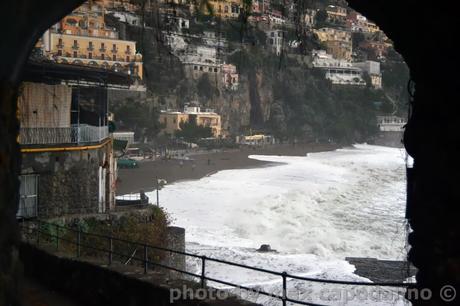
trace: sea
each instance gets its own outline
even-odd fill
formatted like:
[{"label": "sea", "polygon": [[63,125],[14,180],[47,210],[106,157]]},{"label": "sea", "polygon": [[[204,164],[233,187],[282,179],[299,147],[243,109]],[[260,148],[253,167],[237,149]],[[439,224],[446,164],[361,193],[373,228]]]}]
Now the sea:
[{"label": "sea", "polygon": [[[346,261],[345,257],[365,257],[389,260],[405,260],[408,251],[407,236],[409,231],[405,217],[406,184],[405,179],[406,153],[403,149],[357,144],[349,147],[327,152],[313,153],[298,157],[253,155],[249,158],[268,162],[267,166],[250,169],[224,170],[199,180],[178,182],[165,186],[160,192],[161,204],[171,216],[172,224],[186,229],[186,251],[197,254],[297,276],[320,279],[369,282],[371,281],[354,273],[355,267]],[[287,296],[291,299],[322,305],[409,305],[404,299],[402,289],[319,283],[287,278]],[[281,276],[208,261],[206,267],[206,276],[276,295],[283,295]],[[280,299],[209,281],[208,285],[234,293],[245,299],[265,305],[282,305]],[[187,269],[197,274],[201,273],[201,260],[187,258]],[[268,244],[274,252],[263,253],[256,250],[263,244]],[[297,305],[289,301],[287,305]],[[153,192],[149,197],[156,198]]]}]

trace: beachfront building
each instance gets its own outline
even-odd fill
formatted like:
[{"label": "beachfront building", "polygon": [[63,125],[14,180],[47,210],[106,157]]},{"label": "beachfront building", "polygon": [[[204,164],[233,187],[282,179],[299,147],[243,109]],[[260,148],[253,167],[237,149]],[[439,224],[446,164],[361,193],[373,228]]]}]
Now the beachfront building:
[{"label": "beachfront building", "polygon": [[143,76],[143,70],[142,55],[136,51],[136,42],[119,39],[118,33],[115,29],[107,27],[104,20],[104,9],[103,2],[97,2],[89,1],[82,5],[51,28],[45,32],[42,38],[43,53],[50,59],[56,62],[90,66],[113,70],[119,72],[124,72],[141,80]]},{"label": "beachfront building", "polygon": [[22,152],[20,200],[17,218],[50,218],[73,214],[84,214],[103,213],[114,208],[115,202],[116,164],[113,154],[112,143],[108,127],[108,117],[107,88],[116,87],[129,87],[132,81],[128,75],[98,68],[58,64],[51,62],[36,62],[27,64],[24,73],[23,82],[18,99],[18,116],[21,126],[18,140]]},{"label": "beachfront building", "polygon": [[257,135],[237,136],[236,139],[236,143],[243,145],[254,146],[260,146],[264,145],[275,144],[275,139],[273,136],[269,135],[259,134],[255,134]]},{"label": "beachfront building", "polygon": [[166,134],[173,135],[176,131],[181,129],[180,124],[188,121],[194,120],[197,125],[202,126],[210,127],[212,131],[214,137],[219,137],[222,135],[221,120],[221,116],[210,109],[201,110],[200,106],[195,106],[185,105],[183,112],[171,110],[166,111],[162,111],[160,115],[160,121],[164,126],[160,134]]}]

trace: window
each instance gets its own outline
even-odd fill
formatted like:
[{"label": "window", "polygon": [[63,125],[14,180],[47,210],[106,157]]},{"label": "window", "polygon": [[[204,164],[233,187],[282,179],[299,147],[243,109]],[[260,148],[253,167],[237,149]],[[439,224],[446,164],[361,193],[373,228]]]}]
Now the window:
[{"label": "window", "polygon": [[93,57],[92,58],[92,54],[90,51],[88,54],[88,59],[92,59]]},{"label": "window", "polygon": [[214,72],[217,72],[219,70],[216,68],[214,68]]},{"label": "window", "polygon": [[195,64],[194,69],[195,70],[199,69],[198,68]]},{"label": "window", "polygon": [[58,56],[62,56],[62,50],[58,50],[57,54]]},{"label": "window", "polygon": [[116,44],[113,44],[112,49],[115,50],[116,50]]},{"label": "window", "polygon": [[126,62],[130,62],[130,56],[126,56]]},{"label": "window", "polygon": [[62,46],[63,44],[63,42],[61,38],[59,38],[58,43],[58,44]]},{"label": "window", "polygon": [[117,56],[114,54],[113,53],[112,60],[115,61],[117,60]]},{"label": "window", "polygon": [[89,43],[89,48],[93,48],[93,43],[91,40]]},{"label": "window", "polygon": [[76,40],[74,40],[73,45],[76,46],[78,45],[78,41]]},{"label": "window", "polygon": [[101,59],[104,60],[105,60],[105,54],[101,54]]},{"label": "window", "polygon": [[17,218],[27,218],[36,217],[38,214],[38,175],[22,175],[19,177],[20,181],[20,193],[19,206],[17,214],[16,213]]},{"label": "window", "polygon": [[203,71],[203,67],[201,65],[199,69],[201,71]]},{"label": "window", "polygon": [[225,6],[224,9],[224,13],[228,13],[229,9],[228,11],[228,6]]},{"label": "window", "polygon": [[76,58],[78,57],[78,54],[75,50],[73,53],[73,57]]}]

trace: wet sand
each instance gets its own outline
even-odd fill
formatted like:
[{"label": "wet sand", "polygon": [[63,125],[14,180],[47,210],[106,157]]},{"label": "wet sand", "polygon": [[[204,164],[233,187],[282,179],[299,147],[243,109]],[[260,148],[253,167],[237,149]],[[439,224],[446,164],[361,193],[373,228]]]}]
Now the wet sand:
[{"label": "wet sand", "polygon": [[187,156],[191,159],[182,161],[178,159],[150,161],[139,161],[139,168],[131,169],[118,169],[117,195],[133,193],[138,193],[141,189],[147,192],[155,189],[155,178],[164,179],[169,184],[179,181],[199,179],[222,170],[252,168],[275,165],[271,163],[248,158],[249,155],[271,155],[294,156],[304,156],[308,153],[334,150],[338,148],[338,145],[322,144],[305,144],[300,145],[282,145],[270,146],[252,149],[248,148],[213,153],[191,154]]}]

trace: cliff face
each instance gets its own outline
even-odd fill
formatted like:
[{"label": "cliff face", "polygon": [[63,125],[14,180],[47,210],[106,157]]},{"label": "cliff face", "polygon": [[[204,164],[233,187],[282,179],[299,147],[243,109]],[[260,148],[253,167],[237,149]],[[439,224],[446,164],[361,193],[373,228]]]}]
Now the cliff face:
[{"label": "cliff face", "polygon": [[[186,73],[184,66],[162,38],[163,29],[154,27],[142,29],[138,27],[126,26],[126,39],[137,40],[139,50],[143,54],[144,62],[145,80],[148,90],[146,101],[151,101],[155,107],[181,109],[186,102],[197,101],[204,107],[214,109],[222,116],[223,130],[233,135],[244,133],[250,130],[271,133],[279,138],[304,140],[331,139],[340,142],[366,141],[376,135],[376,116],[380,111],[378,104],[392,105],[399,115],[404,115],[407,100],[406,85],[408,74],[404,63],[396,57],[382,65],[384,90],[375,90],[370,87],[357,87],[349,85],[333,86],[326,79],[323,71],[312,68],[310,53],[286,45],[281,55],[274,54],[267,45],[266,29],[235,21],[223,21],[215,26],[211,23],[201,22],[192,17],[190,21],[190,34],[195,38],[186,40],[192,49],[203,45],[204,30],[224,34],[229,45],[221,54],[221,60],[236,66],[239,77],[239,87],[235,90],[226,89],[220,81],[215,81],[211,75],[193,78]],[[306,36],[306,44],[310,49],[322,47],[314,35]],[[296,40],[296,33],[292,30],[287,29],[286,44]],[[120,27],[115,21],[112,25]]]}]

